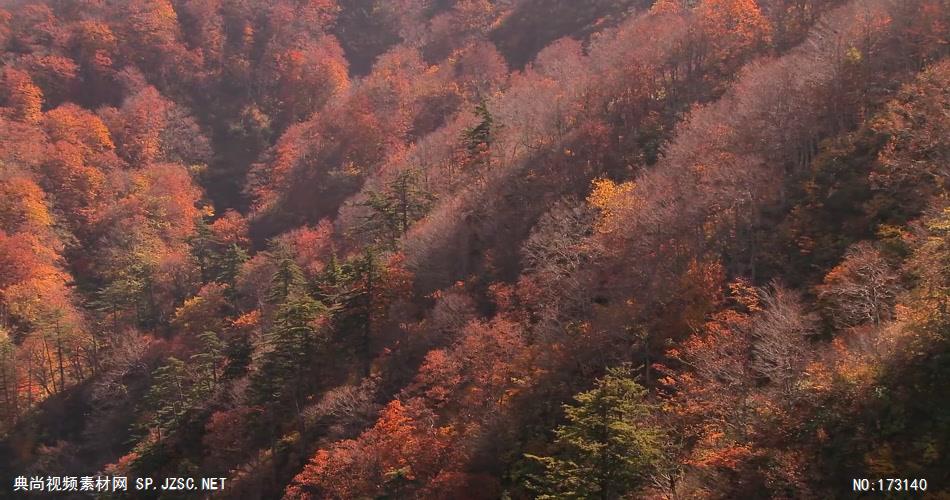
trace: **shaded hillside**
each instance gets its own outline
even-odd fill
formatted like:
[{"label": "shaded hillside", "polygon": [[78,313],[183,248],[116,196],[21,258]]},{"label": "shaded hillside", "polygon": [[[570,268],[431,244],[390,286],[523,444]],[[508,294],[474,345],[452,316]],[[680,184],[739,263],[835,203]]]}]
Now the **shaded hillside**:
[{"label": "shaded hillside", "polygon": [[61,0],[0,3],[0,429],[0,471],[4,474],[228,477],[220,498],[846,498],[854,477],[926,478],[928,493],[946,494],[950,462],[947,392],[949,315],[950,7],[946,0],[377,1],[373,0]]}]

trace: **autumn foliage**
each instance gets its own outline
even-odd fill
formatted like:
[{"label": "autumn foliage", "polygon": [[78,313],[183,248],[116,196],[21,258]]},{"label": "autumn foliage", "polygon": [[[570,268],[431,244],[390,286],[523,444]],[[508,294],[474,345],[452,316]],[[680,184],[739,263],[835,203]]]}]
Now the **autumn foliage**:
[{"label": "autumn foliage", "polygon": [[852,477],[926,477],[932,494],[946,493],[950,435],[947,423],[950,270],[949,9],[944,0],[505,0],[130,0],[5,2],[0,10],[0,451],[0,471],[34,476],[227,477],[223,498],[833,498],[848,495]]}]

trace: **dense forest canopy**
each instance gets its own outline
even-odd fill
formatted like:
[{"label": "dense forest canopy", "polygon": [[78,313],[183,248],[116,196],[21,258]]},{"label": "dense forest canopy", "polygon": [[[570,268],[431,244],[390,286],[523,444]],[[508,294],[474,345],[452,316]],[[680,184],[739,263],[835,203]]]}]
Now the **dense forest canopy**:
[{"label": "dense forest canopy", "polygon": [[[906,478],[933,494],[950,492],[950,1],[927,0],[1,0],[0,16],[0,497],[11,492],[15,476],[225,477],[228,485],[215,498],[361,499],[694,498],[841,498],[854,496],[852,478]],[[114,498],[175,498],[155,489]]]}]

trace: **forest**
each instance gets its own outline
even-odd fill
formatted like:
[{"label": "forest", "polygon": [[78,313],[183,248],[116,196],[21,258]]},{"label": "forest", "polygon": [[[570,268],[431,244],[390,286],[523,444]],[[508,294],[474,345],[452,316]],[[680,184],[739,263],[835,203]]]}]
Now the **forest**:
[{"label": "forest", "polygon": [[[950,0],[0,0],[0,497],[138,499],[642,499],[874,498],[853,480],[889,487],[893,498],[950,498]],[[99,493],[55,486],[23,494],[14,477],[226,478],[225,488],[212,494],[155,490]]]}]

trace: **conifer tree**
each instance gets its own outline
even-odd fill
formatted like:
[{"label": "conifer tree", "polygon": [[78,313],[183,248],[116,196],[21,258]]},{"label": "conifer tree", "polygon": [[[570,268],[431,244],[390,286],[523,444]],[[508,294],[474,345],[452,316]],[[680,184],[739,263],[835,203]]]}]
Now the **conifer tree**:
[{"label": "conifer tree", "polygon": [[294,293],[299,291],[303,291],[306,286],[306,280],[301,269],[289,255],[284,255],[279,258],[276,272],[272,278],[268,292],[267,300],[272,304],[279,305],[283,303]]},{"label": "conifer tree", "polygon": [[248,253],[237,244],[231,243],[220,256],[214,279],[219,282],[228,286],[229,293],[233,295],[233,289],[238,275],[243,265],[249,258]]},{"label": "conifer tree", "polygon": [[350,339],[347,343],[353,346],[355,356],[364,362],[365,370],[369,371],[372,333],[375,326],[374,319],[380,306],[379,296],[383,279],[384,271],[377,249],[367,245],[362,254],[347,261],[342,262],[334,256],[331,257],[319,281],[318,287],[320,295],[328,306],[327,310],[332,313],[336,331],[342,338]]},{"label": "conifer tree", "polygon": [[494,118],[489,109],[486,102],[482,101],[475,108],[475,113],[480,120],[478,124],[471,128],[465,130],[463,134],[463,140],[467,149],[470,158],[474,163],[490,166],[490,151],[495,135],[497,127],[494,122]]},{"label": "conifer tree", "polygon": [[195,233],[188,240],[191,250],[192,257],[197,264],[202,277],[203,281],[207,282],[213,279],[213,270],[216,262],[219,256],[215,249],[213,233],[209,224],[205,221],[204,217],[197,217],[195,221]]},{"label": "conifer tree", "polygon": [[346,315],[348,308],[359,291],[355,283],[356,271],[352,263],[339,259],[336,254],[332,253],[323,271],[318,277],[314,286],[315,294],[324,306],[327,314],[338,326],[346,323]]},{"label": "conifer tree", "polygon": [[201,350],[190,357],[191,366],[195,373],[195,395],[201,397],[211,395],[217,387],[222,377],[222,367],[224,360],[225,343],[213,332],[207,331],[198,336],[201,343]]},{"label": "conifer tree", "polygon": [[567,422],[555,431],[556,443],[561,452],[554,457],[526,456],[542,464],[545,470],[541,477],[533,477],[528,486],[538,491],[541,499],[568,498],[582,498],[617,499],[636,489],[662,461],[663,432],[649,422],[652,406],[645,402],[646,390],[634,381],[629,364],[608,370],[606,375],[596,381],[594,389],[576,395],[574,405],[564,405]]},{"label": "conifer tree", "polygon": [[423,187],[418,171],[413,170],[405,170],[397,175],[386,187],[382,192],[369,191],[367,201],[361,204],[371,209],[370,214],[364,218],[363,229],[372,234],[377,243],[382,243],[389,248],[394,248],[397,240],[406,233],[412,224],[426,215],[431,208],[435,197]]},{"label": "conifer tree", "polygon": [[216,333],[208,331],[199,335],[201,346],[198,352],[190,357],[187,363],[175,357],[169,357],[164,365],[154,371],[152,377],[153,382],[145,399],[147,408],[153,412],[153,417],[142,427],[158,429],[160,433],[175,430],[189,411],[196,409],[213,395],[221,380],[224,361],[224,352],[225,344]]},{"label": "conifer tree", "polygon": [[150,264],[146,262],[136,261],[113,271],[107,284],[98,291],[96,303],[97,309],[108,317],[113,327],[113,333],[117,334],[125,315],[129,312],[134,313],[134,322],[138,324],[146,321],[152,317],[153,308],[147,299],[152,283],[151,275],[152,271]]},{"label": "conifer tree", "polygon": [[225,380],[232,380],[237,379],[245,375],[251,363],[254,349],[251,339],[246,335],[236,335],[226,343],[225,350],[225,354],[227,358],[227,363],[222,372],[222,378]]},{"label": "conifer tree", "polygon": [[301,399],[307,389],[314,367],[315,356],[321,340],[315,322],[320,315],[326,313],[323,305],[309,294],[306,281],[301,270],[291,258],[285,257],[280,262],[272,281],[268,299],[277,307],[270,330],[264,339],[268,345],[259,368],[252,378],[252,392],[258,403],[277,403],[289,400],[299,407]]},{"label": "conifer tree", "polygon": [[[204,282],[216,281],[233,288],[235,280],[243,263],[247,261],[249,257],[246,251],[235,243],[227,245],[216,239],[211,227],[203,217],[197,217],[195,224],[195,234],[188,239],[191,250],[192,257],[197,264]],[[228,292],[233,294],[233,290]]]},{"label": "conifer tree", "polygon": [[190,379],[187,365],[180,359],[173,357],[169,357],[164,365],[156,369],[153,373],[151,387],[145,399],[146,404],[155,412],[149,426],[157,428],[161,432],[174,429],[187,412],[191,405]]},{"label": "conifer tree", "polygon": [[372,336],[374,315],[374,309],[378,307],[377,298],[381,283],[382,269],[378,255],[372,247],[367,247],[364,251],[362,258],[358,262],[356,268],[357,278],[359,285],[359,293],[354,298],[355,317],[359,326],[359,340],[357,346],[357,357],[365,361],[365,374],[369,375]]}]

